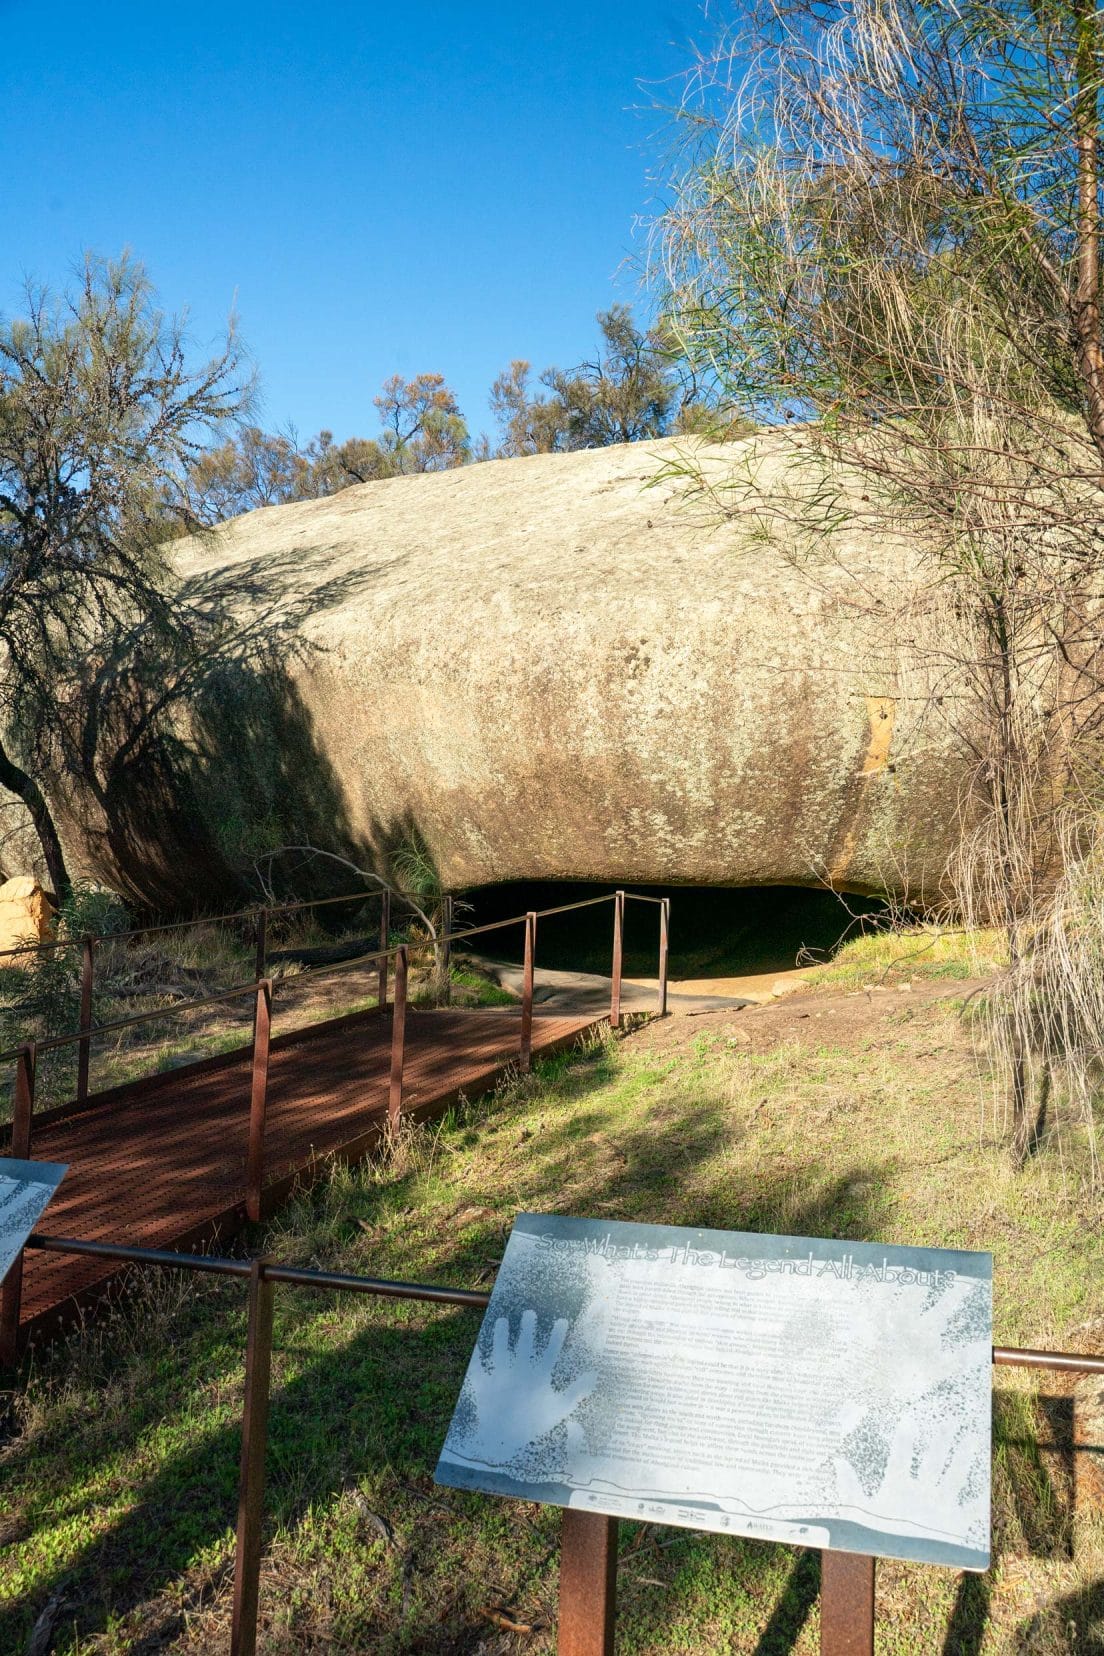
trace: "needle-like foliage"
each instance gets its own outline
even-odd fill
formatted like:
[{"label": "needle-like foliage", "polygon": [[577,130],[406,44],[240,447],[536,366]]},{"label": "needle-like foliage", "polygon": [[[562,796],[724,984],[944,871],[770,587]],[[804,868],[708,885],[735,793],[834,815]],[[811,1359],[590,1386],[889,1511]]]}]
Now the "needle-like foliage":
[{"label": "needle-like foliage", "polygon": [[[725,510],[770,513],[792,558],[844,558],[842,535],[904,536],[919,552],[920,584],[903,598],[879,589],[877,624],[884,635],[925,642],[924,685],[890,684],[888,695],[924,696],[970,764],[960,857],[947,879],[959,907],[1004,926],[1010,966],[992,1005],[992,1026],[1010,1066],[1014,1142],[1021,1157],[1035,1141],[1026,1085],[1038,1008],[1041,939],[1052,936],[1056,878],[1096,844],[1104,654],[1104,330],[1101,307],[1101,79],[1104,14],[1087,0],[750,0],[692,75],[681,117],[686,138],[655,240],[670,313],[688,356],[715,378],[720,401],[774,426],[770,502],[747,475],[733,481]],[[1082,1098],[1089,1065],[1104,1055],[1104,1025],[1077,1015]],[[1070,977],[1098,953],[1066,951],[1062,998],[1085,1011],[1099,998]],[[1095,885],[1072,879],[1059,901]],[[1104,925],[1098,905],[1085,923]]]}]

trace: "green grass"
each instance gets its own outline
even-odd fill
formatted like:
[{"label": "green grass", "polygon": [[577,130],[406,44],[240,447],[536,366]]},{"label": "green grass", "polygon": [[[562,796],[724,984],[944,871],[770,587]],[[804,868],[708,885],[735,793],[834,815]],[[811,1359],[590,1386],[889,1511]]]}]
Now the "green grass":
[{"label": "green grass", "polygon": [[[528,1209],[702,1225],[993,1249],[998,1342],[1072,1348],[1103,1343],[1104,1244],[1083,1141],[1073,1129],[1018,1175],[986,1125],[969,1048],[954,1006],[900,999],[865,1027],[770,1011],[785,1033],[762,1046],[742,1039],[746,1016],[668,1021],[574,1059],[559,1055],[490,1099],[405,1136],[389,1164],[341,1171],[246,1241],[295,1262],[466,1286],[488,1286],[515,1212]],[[435,1488],[431,1475],[479,1323],[472,1313],[278,1289],[260,1648],[280,1652],[550,1652],[554,1647],[558,1515],[554,1511]],[[241,1286],[156,1278],[85,1334],[28,1366],[0,1464],[0,1651],[20,1651],[50,1594],[64,1592],[52,1649],[69,1656],[163,1649],[199,1654],[226,1648],[241,1399],[244,1304]],[[994,1568],[982,1578],[895,1563],[879,1565],[879,1652],[1054,1656],[1104,1649],[1104,1536],[1099,1525],[1070,1513],[1067,1457],[1049,1450],[1064,1401],[1047,1402],[1029,1376],[998,1370],[995,1383]],[[619,1650],[626,1656],[815,1653],[818,1648],[817,1559],[782,1548],[627,1523],[621,1539]],[[535,1630],[511,1633],[503,1617]]]},{"label": "green grass", "polygon": [[871,931],[846,942],[829,964],[811,967],[807,973],[810,983],[830,984],[838,989],[896,985],[906,981],[960,980],[990,974],[1005,962],[999,933],[985,932],[967,934],[930,923],[908,927]]}]

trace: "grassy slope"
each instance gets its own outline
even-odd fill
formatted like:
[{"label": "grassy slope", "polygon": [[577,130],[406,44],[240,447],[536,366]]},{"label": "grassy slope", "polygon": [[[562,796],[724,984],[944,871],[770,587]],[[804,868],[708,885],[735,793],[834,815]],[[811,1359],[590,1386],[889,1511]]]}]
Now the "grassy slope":
[{"label": "grassy slope", "polygon": [[[819,978],[813,995],[750,1013],[668,1021],[571,1063],[563,1059],[461,1117],[409,1137],[390,1168],[343,1173],[249,1241],[285,1257],[358,1271],[471,1285],[489,1282],[513,1214],[522,1208],[994,1249],[999,1341],[1069,1347],[1104,1346],[1104,1255],[1097,1202],[1084,1186],[1085,1150],[1075,1132],[1015,1177],[979,1109],[978,1083],[955,1004],[924,999],[922,978],[960,975],[953,947],[889,970],[916,982],[914,993],[840,994],[840,986],[880,979],[894,948],[863,943]],[[478,1325],[471,1314],[279,1290],[262,1617],[264,1651],[496,1652],[552,1650],[557,1536],[555,1512],[435,1489],[431,1473]],[[53,1649],[64,1652],[225,1649],[245,1321],[240,1287],[156,1282],[32,1374],[0,1467],[0,1652],[18,1651],[51,1592],[63,1591]],[[1104,1534],[1070,1512],[1068,1457],[1038,1448],[1059,1432],[1067,1400],[1039,1401],[1028,1377],[1002,1370],[996,1377],[995,1568],[984,1579],[891,1563],[879,1567],[879,1651],[962,1653],[1104,1651]],[[619,1650],[636,1653],[813,1653],[817,1647],[817,1559],[758,1544],[626,1524],[621,1539]],[[512,1633],[502,1617],[536,1629]]]}]

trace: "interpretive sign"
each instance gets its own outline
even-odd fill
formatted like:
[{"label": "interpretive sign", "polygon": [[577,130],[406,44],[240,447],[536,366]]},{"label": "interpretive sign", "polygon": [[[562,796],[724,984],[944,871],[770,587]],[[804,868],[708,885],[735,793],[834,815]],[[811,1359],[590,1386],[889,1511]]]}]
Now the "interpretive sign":
[{"label": "interpretive sign", "polygon": [[0,1162],[0,1282],[4,1278],[56,1191],[67,1169],[66,1165],[2,1158]]},{"label": "interpretive sign", "polygon": [[438,1465],[438,1483],[603,1513],[819,1547],[984,1570],[989,1560],[992,1287],[990,1254],[656,1226],[523,1214],[515,1222]]}]

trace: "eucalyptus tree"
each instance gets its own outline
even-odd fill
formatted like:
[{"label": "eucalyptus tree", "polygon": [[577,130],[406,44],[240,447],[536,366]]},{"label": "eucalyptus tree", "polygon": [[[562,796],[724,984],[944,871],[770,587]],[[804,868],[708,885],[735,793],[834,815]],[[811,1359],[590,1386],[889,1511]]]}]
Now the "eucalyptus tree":
[{"label": "eucalyptus tree", "polygon": [[[1022,1156],[1034,1141],[1026,1085],[1032,1047],[1070,1061],[1084,1102],[1093,1060],[1104,1054],[1104,999],[1089,979],[1103,962],[1101,905],[1066,905],[1063,861],[1079,892],[1104,886],[1100,833],[1101,601],[1104,594],[1104,332],[1101,303],[1101,127],[1102,11],[1087,0],[747,0],[689,78],[681,149],[656,243],[670,318],[690,359],[712,377],[724,402],[772,425],[793,489],[774,487],[771,510],[793,555],[832,558],[842,529],[886,530],[913,537],[927,571],[920,602],[946,619],[929,689],[933,712],[949,721],[974,760],[959,865],[949,874],[957,902],[1003,925],[1010,963],[994,1025],[1011,1068],[1015,1147]],[[754,484],[735,477],[722,509],[758,511]],[[1056,942],[1052,924],[1062,910],[1080,941]]]},{"label": "eucalyptus tree", "polygon": [[195,619],[176,602],[166,542],[178,520],[190,517],[184,480],[215,431],[243,411],[250,389],[232,326],[216,354],[192,367],[183,321],[165,315],[142,265],[128,257],[111,262],[88,256],[72,289],[57,298],[40,288],[27,289],[24,314],[0,325],[0,785],[17,795],[29,811],[53,888],[63,896],[70,885],[55,804],[68,791],[73,729],[82,724],[80,702],[93,682],[103,690],[103,662],[126,641],[131,675],[143,650],[161,662],[191,648]]}]

